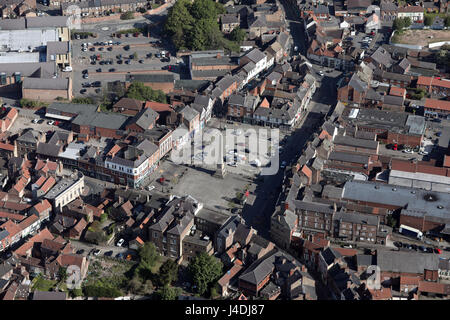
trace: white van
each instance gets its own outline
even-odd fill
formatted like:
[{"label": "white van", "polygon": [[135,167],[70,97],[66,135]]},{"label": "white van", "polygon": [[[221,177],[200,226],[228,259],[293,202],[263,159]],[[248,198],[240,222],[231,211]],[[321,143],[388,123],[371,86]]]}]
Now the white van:
[{"label": "white van", "polygon": [[63,72],[69,72],[73,71],[73,68],[70,66],[66,66],[63,70]]}]

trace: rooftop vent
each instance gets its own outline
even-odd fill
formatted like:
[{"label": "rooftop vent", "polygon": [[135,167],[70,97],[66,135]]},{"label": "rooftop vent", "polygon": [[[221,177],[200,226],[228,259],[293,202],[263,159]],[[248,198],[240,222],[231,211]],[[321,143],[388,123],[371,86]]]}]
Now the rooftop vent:
[{"label": "rooftop vent", "polygon": [[438,197],[434,194],[426,194],[424,197],[424,199],[425,201],[434,202],[438,200]]}]

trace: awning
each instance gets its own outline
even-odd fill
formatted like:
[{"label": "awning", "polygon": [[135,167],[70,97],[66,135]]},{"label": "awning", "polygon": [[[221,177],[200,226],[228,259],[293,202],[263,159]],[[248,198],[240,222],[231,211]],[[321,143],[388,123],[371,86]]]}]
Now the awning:
[{"label": "awning", "polygon": [[68,121],[72,119],[72,117],[64,116],[50,113],[46,113],[45,116],[45,117],[58,119],[61,120],[66,120]]}]

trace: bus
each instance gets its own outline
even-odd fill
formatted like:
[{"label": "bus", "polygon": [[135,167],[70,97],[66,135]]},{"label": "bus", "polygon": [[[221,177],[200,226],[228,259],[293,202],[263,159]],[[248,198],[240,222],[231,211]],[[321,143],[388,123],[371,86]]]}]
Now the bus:
[{"label": "bus", "polygon": [[399,232],[400,233],[406,236],[414,238],[421,240],[423,239],[423,233],[419,230],[408,226],[402,225],[400,225]]}]

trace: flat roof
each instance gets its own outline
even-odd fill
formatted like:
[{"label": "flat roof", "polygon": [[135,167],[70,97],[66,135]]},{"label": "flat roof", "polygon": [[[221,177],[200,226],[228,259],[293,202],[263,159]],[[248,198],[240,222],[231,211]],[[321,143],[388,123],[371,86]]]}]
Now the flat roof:
[{"label": "flat roof", "polygon": [[38,52],[20,52],[22,53],[16,52],[0,52],[0,64],[7,63],[36,63],[40,62],[40,53]]},{"label": "flat roof", "polygon": [[406,187],[389,184],[357,181],[350,181],[345,183],[343,191],[342,198],[347,200],[360,201],[382,204],[398,207],[403,207],[410,210],[426,212],[429,216],[433,216],[445,218],[450,218],[450,193],[423,190],[416,188]]},{"label": "flat roof", "polygon": [[0,30],[0,47],[2,50],[19,51],[29,51],[38,48],[46,46],[49,41],[59,41],[58,34],[56,28],[53,29],[37,29],[15,30]]}]

